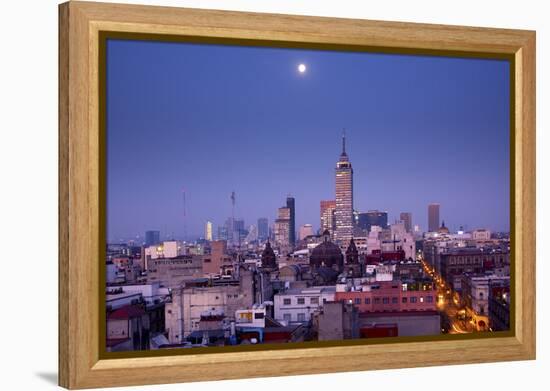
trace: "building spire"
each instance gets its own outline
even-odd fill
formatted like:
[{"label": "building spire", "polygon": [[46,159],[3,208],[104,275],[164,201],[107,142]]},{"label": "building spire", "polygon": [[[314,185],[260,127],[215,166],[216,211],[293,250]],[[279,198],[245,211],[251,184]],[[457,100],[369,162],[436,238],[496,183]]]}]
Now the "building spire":
[{"label": "building spire", "polygon": [[346,139],[345,128],[343,128],[342,133],[342,152],[341,152],[339,161],[342,162],[348,162],[348,156],[346,152]]},{"label": "building spire", "polygon": [[343,128],[342,137],[342,155],[346,155],[345,144],[345,138],[346,136],[345,132],[345,128]]}]

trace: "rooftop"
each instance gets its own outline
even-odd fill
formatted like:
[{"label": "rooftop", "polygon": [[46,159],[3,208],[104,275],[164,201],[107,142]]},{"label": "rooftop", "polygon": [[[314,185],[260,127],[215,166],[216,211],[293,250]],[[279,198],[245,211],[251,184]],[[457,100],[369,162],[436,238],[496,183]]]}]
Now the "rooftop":
[{"label": "rooftop", "polygon": [[142,307],[134,305],[129,305],[120,308],[114,311],[107,315],[107,319],[111,319],[122,320],[135,318],[141,316],[145,314],[145,312]]},{"label": "rooftop", "polygon": [[336,286],[316,286],[304,288],[294,288],[288,289],[278,294],[282,295],[306,295],[310,294],[333,293],[336,291]]}]

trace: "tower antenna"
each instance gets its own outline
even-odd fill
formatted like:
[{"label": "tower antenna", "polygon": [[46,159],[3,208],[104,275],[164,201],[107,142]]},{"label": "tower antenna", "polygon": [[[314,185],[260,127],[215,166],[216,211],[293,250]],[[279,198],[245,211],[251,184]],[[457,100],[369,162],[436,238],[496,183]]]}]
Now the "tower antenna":
[{"label": "tower antenna", "polygon": [[342,135],[342,154],[346,154],[345,144],[346,138],[346,130],[347,129],[343,128]]},{"label": "tower antenna", "polygon": [[235,210],[236,196],[235,191],[232,191],[230,199],[231,199],[232,209],[232,224],[235,217]]}]

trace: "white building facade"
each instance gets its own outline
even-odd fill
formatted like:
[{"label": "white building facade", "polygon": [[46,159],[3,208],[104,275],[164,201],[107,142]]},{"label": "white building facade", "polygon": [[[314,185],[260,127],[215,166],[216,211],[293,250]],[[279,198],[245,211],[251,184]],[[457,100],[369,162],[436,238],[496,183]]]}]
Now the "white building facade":
[{"label": "white building facade", "polygon": [[335,286],[320,286],[318,287],[312,287],[301,289],[290,289],[274,296],[274,315],[276,320],[285,324],[296,323],[306,323],[310,321],[313,313],[322,308],[323,303],[327,302],[334,301],[335,293],[336,290]]}]

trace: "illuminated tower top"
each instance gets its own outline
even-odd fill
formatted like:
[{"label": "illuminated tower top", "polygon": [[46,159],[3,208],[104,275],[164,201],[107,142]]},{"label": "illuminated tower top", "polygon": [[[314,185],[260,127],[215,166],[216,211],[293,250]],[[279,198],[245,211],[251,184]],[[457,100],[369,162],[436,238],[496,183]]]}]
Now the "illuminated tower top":
[{"label": "illuminated tower top", "polygon": [[342,152],[340,155],[339,161],[337,163],[337,168],[351,168],[351,163],[349,163],[349,158],[346,152],[346,138],[345,131],[344,129],[342,136]]}]

